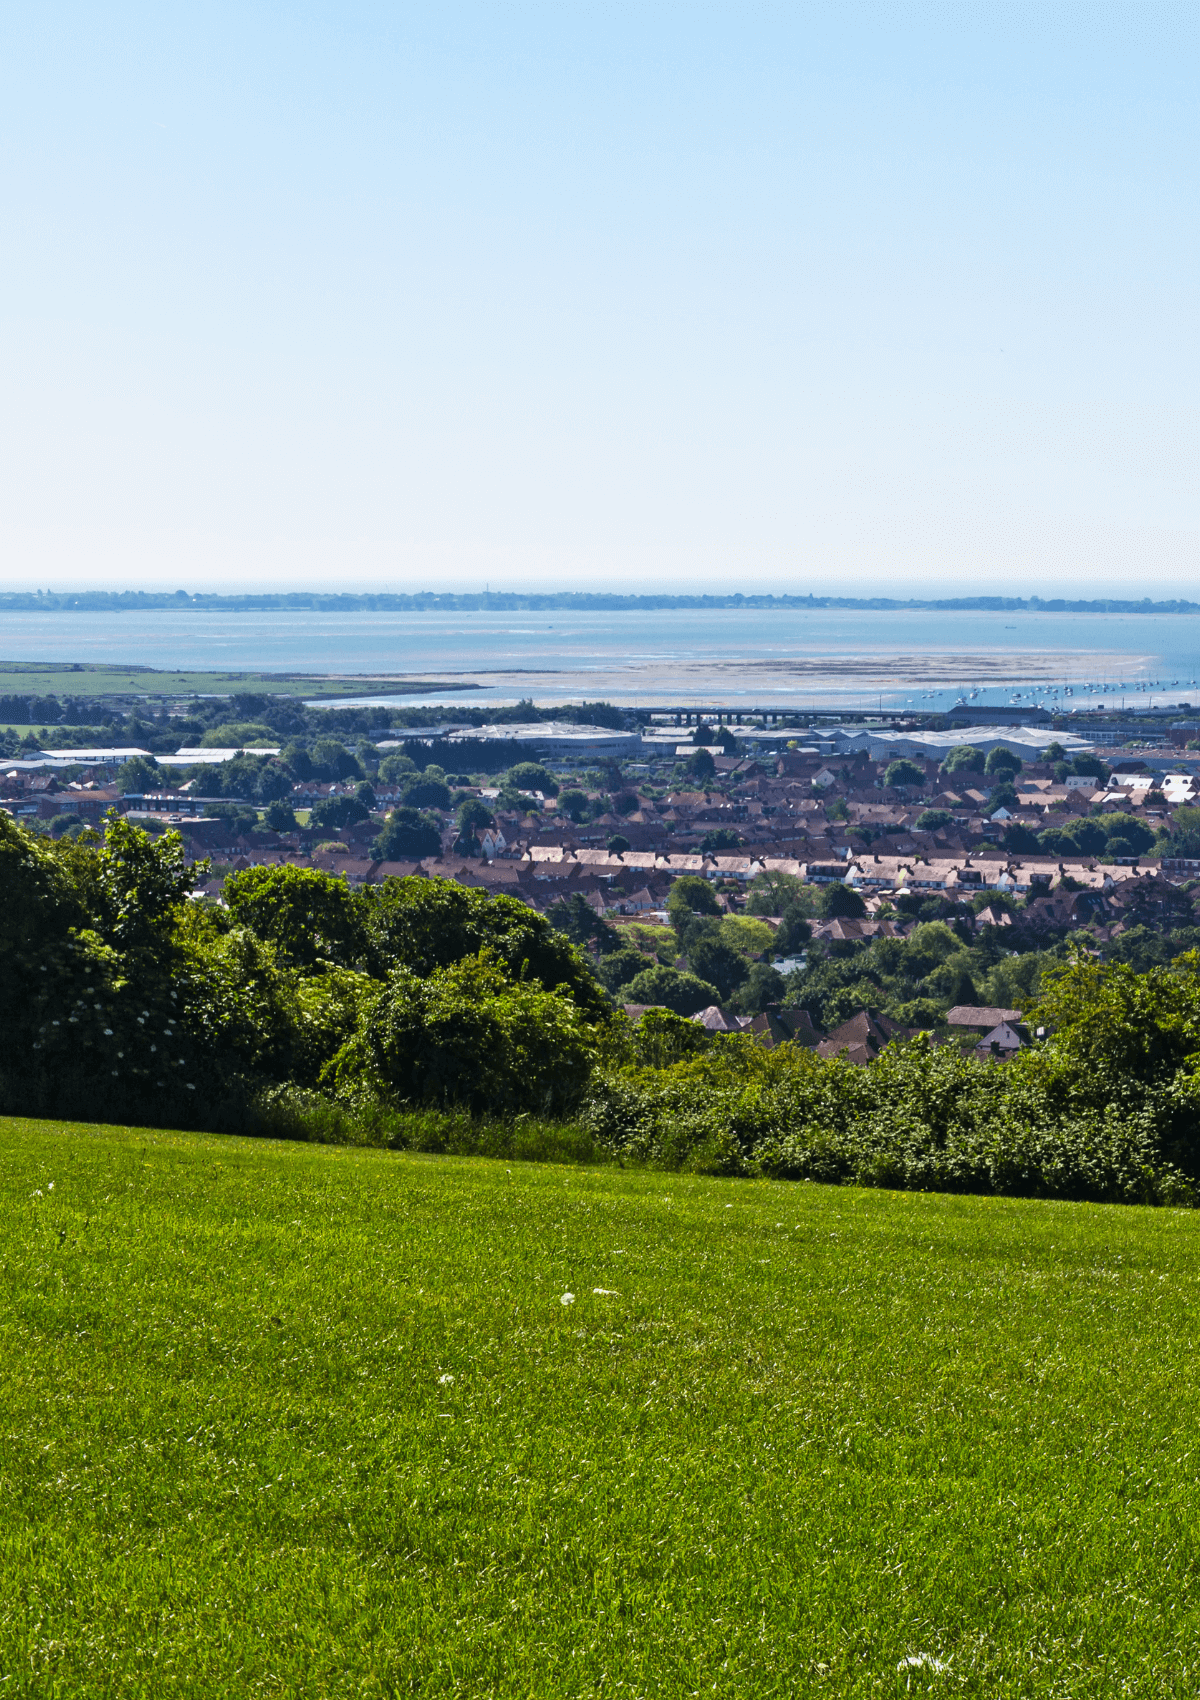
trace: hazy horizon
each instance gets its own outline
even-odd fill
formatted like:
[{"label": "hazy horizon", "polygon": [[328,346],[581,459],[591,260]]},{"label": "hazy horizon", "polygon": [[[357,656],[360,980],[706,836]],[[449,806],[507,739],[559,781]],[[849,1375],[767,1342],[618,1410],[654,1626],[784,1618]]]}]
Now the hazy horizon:
[{"label": "hazy horizon", "polygon": [[9,260],[0,281],[5,367],[0,399],[0,585],[12,589],[741,591],[859,596],[1187,596],[1197,582],[1195,9],[1178,4],[940,4],[638,5],[230,6],[171,13],[121,0],[108,9],[53,3],[9,15],[0,38],[0,168]]}]

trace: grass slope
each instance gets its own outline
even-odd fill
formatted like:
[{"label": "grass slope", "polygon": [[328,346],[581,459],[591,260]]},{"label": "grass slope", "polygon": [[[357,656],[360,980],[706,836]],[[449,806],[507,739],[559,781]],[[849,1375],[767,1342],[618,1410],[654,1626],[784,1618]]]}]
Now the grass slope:
[{"label": "grass slope", "polygon": [[0,1123],[3,1240],[0,1675],[4,1695],[505,1695],[1193,1695],[1200,1677],[1196,1429],[1199,1218],[1188,1213],[868,1192],[434,1158],[7,1120]]}]

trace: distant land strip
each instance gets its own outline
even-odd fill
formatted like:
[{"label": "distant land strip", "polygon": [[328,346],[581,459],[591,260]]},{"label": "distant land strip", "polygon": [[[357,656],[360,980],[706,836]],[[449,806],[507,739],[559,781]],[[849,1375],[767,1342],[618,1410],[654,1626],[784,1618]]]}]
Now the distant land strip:
[{"label": "distant land strip", "polygon": [[795,609],[1132,614],[1200,614],[1200,603],[1185,600],[970,597],[935,599],[852,598],[806,594],[664,594],[632,595],[600,592],[358,593],[293,592],[241,594],[93,590],[76,592],[0,592],[0,611],[90,610],[111,612],[157,610],[212,612],[251,612],[281,610],[336,612],[375,611],[419,612],[493,611],[497,612],[663,610]]}]

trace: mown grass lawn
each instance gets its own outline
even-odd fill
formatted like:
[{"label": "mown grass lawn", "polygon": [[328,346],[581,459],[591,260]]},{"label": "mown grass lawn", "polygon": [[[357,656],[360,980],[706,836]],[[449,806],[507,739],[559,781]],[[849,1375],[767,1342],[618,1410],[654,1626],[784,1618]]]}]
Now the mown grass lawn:
[{"label": "mown grass lawn", "polygon": [[1177,1212],[923,1196],[437,1158],[8,1120],[0,1123],[3,1294],[0,1426],[0,1696],[346,1695],[1194,1695],[1200,1682],[1199,1216]]}]

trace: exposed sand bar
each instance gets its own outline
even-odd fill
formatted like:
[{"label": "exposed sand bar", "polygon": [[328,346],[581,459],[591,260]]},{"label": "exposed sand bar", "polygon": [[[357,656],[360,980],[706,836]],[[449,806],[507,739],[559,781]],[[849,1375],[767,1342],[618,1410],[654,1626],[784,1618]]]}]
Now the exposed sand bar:
[{"label": "exposed sand bar", "polygon": [[[450,678],[496,702],[531,698],[540,703],[603,699],[620,702],[670,705],[800,701],[811,705],[827,699],[850,705],[855,698],[887,697],[915,689],[938,693],[975,688],[986,691],[1136,680],[1151,657],[1110,651],[1023,651],[996,649],[743,658],[655,657],[620,662],[610,656],[559,668],[502,667],[438,672],[442,682]],[[443,701],[454,702],[454,684],[436,694]],[[388,694],[385,675],[375,679],[381,696]],[[372,681],[357,675],[364,687]]]}]

